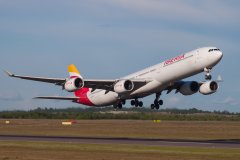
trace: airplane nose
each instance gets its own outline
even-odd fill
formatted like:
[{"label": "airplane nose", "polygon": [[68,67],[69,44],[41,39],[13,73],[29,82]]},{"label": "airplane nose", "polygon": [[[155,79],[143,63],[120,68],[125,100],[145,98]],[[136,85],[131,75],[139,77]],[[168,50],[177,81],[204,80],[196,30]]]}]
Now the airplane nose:
[{"label": "airplane nose", "polygon": [[216,58],[219,60],[221,60],[223,56],[223,53],[219,51],[219,52],[214,53],[216,54]]}]

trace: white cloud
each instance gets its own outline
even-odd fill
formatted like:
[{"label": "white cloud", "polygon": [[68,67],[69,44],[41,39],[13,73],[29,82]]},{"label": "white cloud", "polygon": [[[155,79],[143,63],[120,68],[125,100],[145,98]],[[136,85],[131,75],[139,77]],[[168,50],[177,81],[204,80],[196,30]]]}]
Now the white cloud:
[{"label": "white cloud", "polygon": [[239,106],[240,105],[240,101],[232,97],[227,97],[221,101],[218,101],[215,103],[220,104],[234,106]]},{"label": "white cloud", "polygon": [[0,100],[3,101],[22,101],[23,99],[23,97],[18,93],[0,93]]},{"label": "white cloud", "polygon": [[83,0],[79,1],[75,0],[63,1],[65,0],[51,1],[36,1],[26,0],[18,1],[4,1],[0,2],[0,9],[4,10],[5,9],[12,10],[15,12],[20,9],[20,10],[24,10],[24,14],[30,12],[35,14],[37,17],[42,15],[50,17],[54,15],[63,17],[69,15],[76,17],[77,15],[81,17],[85,12],[87,16],[94,16],[98,17],[100,16],[107,17],[116,18],[120,15],[129,15],[132,13],[138,14],[144,17],[152,18],[155,17],[167,20],[172,20],[191,23],[203,25],[210,24],[215,26],[220,24],[229,26],[230,25],[235,25],[236,28],[240,26],[238,19],[240,14],[239,6],[239,2],[237,1],[231,3],[227,1],[221,0],[203,0],[199,1],[191,0],[173,0],[169,1],[163,0],[98,0]]},{"label": "white cloud", "polygon": [[170,97],[169,97],[164,101],[166,102],[164,102],[166,106],[173,107],[179,106],[179,104],[182,100],[178,97],[174,96]]}]

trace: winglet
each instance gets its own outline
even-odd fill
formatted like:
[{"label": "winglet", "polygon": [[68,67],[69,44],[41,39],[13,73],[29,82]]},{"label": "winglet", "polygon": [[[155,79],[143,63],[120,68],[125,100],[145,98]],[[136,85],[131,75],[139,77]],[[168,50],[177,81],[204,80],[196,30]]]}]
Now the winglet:
[{"label": "winglet", "polygon": [[3,70],[8,76],[13,77],[15,75],[10,72],[6,70]]},{"label": "winglet", "polygon": [[82,78],[79,71],[78,70],[74,64],[72,64],[68,66],[68,70],[70,77],[81,77]]}]

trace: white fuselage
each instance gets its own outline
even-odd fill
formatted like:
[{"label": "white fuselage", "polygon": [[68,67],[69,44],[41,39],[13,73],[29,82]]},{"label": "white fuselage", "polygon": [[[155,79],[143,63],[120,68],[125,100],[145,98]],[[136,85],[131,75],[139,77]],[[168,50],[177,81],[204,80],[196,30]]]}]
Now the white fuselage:
[{"label": "white fuselage", "polygon": [[168,60],[140,71],[132,74],[125,77],[119,79],[126,79],[130,80],[139,79],[148,79],[152,81],[141,87],[132,91],[127,94],[125,94],[121,97],[115,92],[107,92],[103,90],[98,89],[92,92],[91,93],[91,89],[87,94],[88,99],[96,106],[102,106],[111,105],[117,103],[121,99],[132,99],[136,97],[141,98],[155,93],[159,93],[165,89],[165,88],[173,83],[194,75],[204,71],[204,68],[212,68],[221,60],[222,56],[222,51],[213,51],[209,52],[209,48],[216,48],[214,47],[206,47],[204,48],[200,48]]}]

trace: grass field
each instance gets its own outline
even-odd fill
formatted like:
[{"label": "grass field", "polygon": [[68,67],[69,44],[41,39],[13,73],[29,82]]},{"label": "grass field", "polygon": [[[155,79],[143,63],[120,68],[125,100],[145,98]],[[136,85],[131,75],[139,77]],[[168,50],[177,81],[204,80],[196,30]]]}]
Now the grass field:
[{"label": "grass field", "polygon": [[70,136],[100,137],[114,137],[149,138],[163,138],[186,139],[240,139],[240,122],[228,122],[206,121],[202,122],[196,121],[163,121],[160,123],[154,123],[153,121],[131,120],[80,120],[75,124],[71,126],[62,126],[62,120],[20,120],[10,120],[10,124],[5,124],[5,120],[0,120],[0,134],[15,135],[47,135]]},{"label": "grass field", "polygon": [[76,160],[116,160],[155,160],[159,159],[184,160],[238,160],[240,159],[240,148],[210,148],[188,147],[165,147],[153,146],[131,145],[119,145],[97,144],[86,144],[64,143],[35,142],[7,142],[3,141],[5,142],[0,142],[0,160],[39,160],[43,159],[50,160]]},{"label": "grass field", "polygon": [[[163,121],[160,123],[154,123],[153,121],[131,120],[80,120],[71,126],[64,126],[61,124],[62,120],[16,120],[10,120],[10,124],[5,124],[5,120],[0,120],[0,134],[11,135],[45,135],[68,136],[95,137],[114,137],[149,138],[188,139],[206,140],[207,139],[240,139],[240,122],[222,122],[206,121],[202,122],[196,121]],[[173,160],[240,160],[240,148],[232,148],[192,147],[166,146],[152,146],[129,144],[130,145],[116,144],[87,144],[62,142],[52,142],[0,141],[0,160],[56,160],[63,160],[67,159],[72,160],[78,159],[89,160],[146,160],[166,159]]]}]

